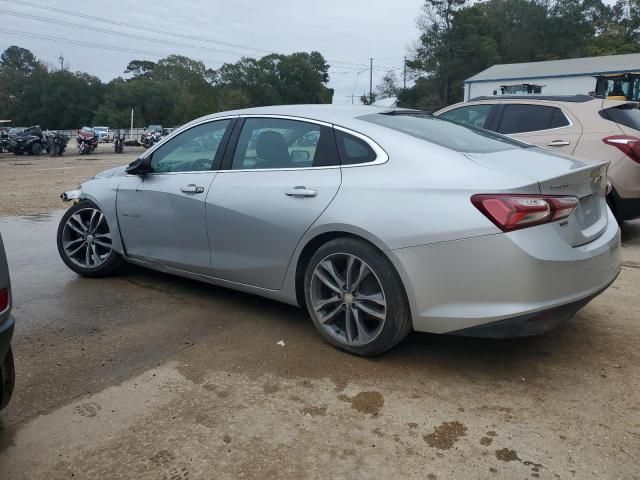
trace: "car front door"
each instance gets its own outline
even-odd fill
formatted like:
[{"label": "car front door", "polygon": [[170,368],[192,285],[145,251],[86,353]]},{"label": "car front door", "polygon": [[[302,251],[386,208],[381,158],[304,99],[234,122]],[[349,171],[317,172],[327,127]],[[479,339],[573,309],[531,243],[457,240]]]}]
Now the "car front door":
[{"label": "car front door", "polygon": [[230,119],[202,122],[162,144],[152,152],[150,161],[151,172],[140,176],[128,175],[118,187],[117,206],[120,229],[126,253],[130,257],[197,273],[209,273],[211,264],[210,248],[205,219],[205,202],[213,181],[234,121]]},{"label": "car front door", "polygon": [[239,120],[232,138],[233,148],[228,148],[223,167],[214,180],[207,202],[207,223],[211,245],[213,273],[216,277],[234,282],[273,290],[281,288],[291,257],[300,239],[335,197],[341,182],[341,173],[333,128],[328,125],[284,118],[266,117],[253,117]]},{"label": "car front door", "polygon": [[501,107],[493,127],[499,133],[508,135],[519,140],[566,154],[571,155],[575,149],[582,132],[581,124],[569,113],[557,106],[530,104],[504,103]]}]

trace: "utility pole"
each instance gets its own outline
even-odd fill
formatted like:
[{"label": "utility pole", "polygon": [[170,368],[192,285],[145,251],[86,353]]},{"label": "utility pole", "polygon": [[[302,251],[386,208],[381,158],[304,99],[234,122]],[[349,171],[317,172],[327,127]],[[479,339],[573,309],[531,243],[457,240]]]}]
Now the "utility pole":
[{"label": "utility pole", "polygon": [[373,58],[370,58],[370,90],[369,94],[370,98],[370,102],[373,103]]},{"label": "utility pole", "polygon": [[404,59],[403,78],[403,89],[406,90],[407,72],[407,58],[405,55]]},{"label": "utility pole", "polygon": [[131,109],[131,113],[130,132],[130,139],[134,139],[133,133],[134,117],[134,108]]}]

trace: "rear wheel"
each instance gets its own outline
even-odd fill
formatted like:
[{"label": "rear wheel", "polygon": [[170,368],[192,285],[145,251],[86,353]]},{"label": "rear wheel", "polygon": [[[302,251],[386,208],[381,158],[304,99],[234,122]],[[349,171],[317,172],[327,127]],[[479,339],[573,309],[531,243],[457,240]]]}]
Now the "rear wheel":
[{"label": "rear wheel", "polygon": [[123,263],[122,257],[112,249],[112,236],[105,216],[95,204],[84,199],[70,208],[61,219],[57,235],[57,244],[59,253],[62,259],[69,268],[80,275],[88,277],[100,277],[109,275],[116,271]]},{"label": "rear wheel", "polygon": [[15,381],[15,371],[12,351],[10,347],[6,354],[4,359],[0,361],[0,411],[9,403],[14,389]]},{"label": "rear wheel", "polygon": [[308,310],[317,329],[328,342],[338,348],[357,355],[372,356],[389,350],[405,338],[412,328],[409,306],[400,278],[389,260],[372,245],[361,240],[346,237],[334,240],[322,246],[311,258],[305,274],[305,297]]}]

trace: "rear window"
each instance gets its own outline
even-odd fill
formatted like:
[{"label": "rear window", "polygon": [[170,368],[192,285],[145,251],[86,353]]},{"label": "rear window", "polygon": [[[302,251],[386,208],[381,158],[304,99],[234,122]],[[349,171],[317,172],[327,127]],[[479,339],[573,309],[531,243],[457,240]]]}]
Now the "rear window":
[{"label": "rear window", "polygon": [[601,111],[600,115],[604,118],[636,130],[640,130],[640,111],[637,104],[629,103],[630,104],[625,104],[618,107],[611,108]]},{"label": "rear window", "polygon": [[456,122],[440,118],[424,113],[411,113],[396,112],[384,114],[373,114],[364,116],[359,119],[389,128],[435,144],[461,152],[474,153],[487,153],[531,147],[530,145],[496,134],[487,130],[460,124]]}]

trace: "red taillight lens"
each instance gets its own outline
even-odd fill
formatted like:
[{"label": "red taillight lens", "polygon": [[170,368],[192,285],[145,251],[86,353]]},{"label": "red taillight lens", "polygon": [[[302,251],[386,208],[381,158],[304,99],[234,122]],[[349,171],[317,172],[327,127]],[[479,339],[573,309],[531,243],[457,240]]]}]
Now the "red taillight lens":
[{"label": "red taillight lens", "polygon": [[609,145],[616,147],[635,162],[640,163],[640,139],[636,137],[624,135],[617,135],[615,136],[610,136],[603,139],[603,142]]},{"label": "red taillight lens", "polygon": [[574,197],[554,197],[531,195],[488,194],[479,194],[471,196],[471,202],[497,226],[504,231],[510,231],[551,222],[568,217],[574,211],[578,204],[578,199]]},{"label": "red taillight lens", "polygon": [[0,289],[0,312],[2,312],[7,309],[9,302],[9,293],[8,289],[4,288],[5,289]]}]

